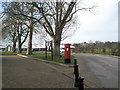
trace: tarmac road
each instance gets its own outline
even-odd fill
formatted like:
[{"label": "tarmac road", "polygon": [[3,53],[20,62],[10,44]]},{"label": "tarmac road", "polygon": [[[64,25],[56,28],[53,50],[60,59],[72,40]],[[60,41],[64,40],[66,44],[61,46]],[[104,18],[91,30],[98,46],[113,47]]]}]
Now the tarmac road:
[{"label": "tarmac road", "polygon": [[73,54],[77,59],[80,71],[81,76],[84,76],[86,80],[85,81],[86,83],[92,87],[96,87],[96,86],[100,88],[102,87],[105,88],[118,88],[118,58],[116,57],[108,56],[100,55],[84,54],[79,54],[75,53]]},{"label": "tarmac road", "polygon": [[[27,58],[14,55],[3,55],[2,60],[2,87],[5,88],[74,88],[74,79],[73,68],[70,68],[52,64],[43,62],[39,60],[35,60],[31,58]],[[86,89],[87,88],[117,88],[118,86],[118,58],[107,56],[100,55],[84,54],[75,54],[75,53],[73,54],[77,59],[79,67],[79,71],[80,75],[84,77],[85,79],[84,81]]]},{"label": "tarmac road", "polygon": [[[72,68],[68,68],[60,67],[56,65],[52,65],[47,63],[45,63],[39,60],[34,60],[31,58],[26,58],[14,55],[3,55],[2,60],[2,87],[5,88],[74,88],[74,81],[73,77],[74,77],[73,73]],[[71,75],[71,77],[70,78],[67,74]],[[70,71],[71,72],[66,72],[66,71]]]}]

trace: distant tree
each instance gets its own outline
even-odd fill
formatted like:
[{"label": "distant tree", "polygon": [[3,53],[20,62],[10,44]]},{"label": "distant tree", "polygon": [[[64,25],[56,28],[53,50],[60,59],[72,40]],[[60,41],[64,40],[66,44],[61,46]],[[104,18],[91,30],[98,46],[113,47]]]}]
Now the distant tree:
[{"label": "distant tree", "polygon": [[106,51],[106,49],[104,47],[102,51],[104,54]]},{"label": "distant tree", "polygon": [[118,55],[120,58],[120,42],[118,42]]},{"label": "distant tree", "polygon": [[7,23],[3,21],[3,22],[2,26],[3,24],[1,32],[2,34],[2,39],[5,40],[6,39],[12,41],[13,45],[12,43],[13,47],[12,45],[12,51],[15,52],[16,52],[16,48],[17,36],[16,32],[17,28],[14,24],[12,25],[11,23]]},{"label": "distant tree", "polygon": [[[3,21],[5,25],[4,24],[3,31],[1,31],[8,36],[5,37],[5,35],[3,36],[6,38],[9,38],[12,39],[13,45],[13,50],[15,53],[16,49],[15,50],[16,46],[16,42],[18,41],[18,52],[21,53],[21,48],[23,44],[26,40],[29,32],[26,26],[26,22],[25,17],[24,19],[21,15],[21,17],[15,15],[14,13],[18,13],[19,11],[18,9],[20,8],[22,9],[21,11],[24,12],[23,10],[24,6],[22,6],[22,4],[15,2],[7,2],[3,3],[3,10],[4,16]],[[11,36],[13,38],[10,38]],[[8,37],[9,35],[10,37]]]},{"label": "distant tree", "polygon": [[39,11],[34,8],[33,3],[35,2],[21,2],[21,3],[25,8],[24,9],[24,13],[23,11],[20,6],[20,8],[18,7],[17,7],[19,12],[18,13],[14,13],[15,15],[20,16],[26,18],[27,22],[28,20],[27,24],[25,24],[29,30],[28,41],[28,45],[26,54],[30,55],[31,53],[32,55],[32,45],[33,33],[37,31],[35,31],[36,24],[38,28],[36,17],[40,16],[39,15]]}]

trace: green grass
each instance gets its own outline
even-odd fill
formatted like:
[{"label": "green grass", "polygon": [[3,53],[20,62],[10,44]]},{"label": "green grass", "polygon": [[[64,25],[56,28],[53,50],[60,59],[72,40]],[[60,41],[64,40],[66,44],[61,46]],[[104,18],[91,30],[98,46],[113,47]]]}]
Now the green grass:
[{"label": "green grass", "polygon": [[17,52],[13,52],[7,51],[3,51],[1,52],[0,50],[0,54],[17,54]]},{"label": "green grass", "polygon": [[[45,58],[45,53],[43,52],[33,52],[32,55],[27,55],[24,53],[21,54],[24,55],[31,57],[37,58],[45,60],[56,62],[64,64],[64,55],[62,54],[61,53],[62,57],[56,56],[53,57],[53,59],[52,61],[51,54],[52,53],[47,53],[47,58]],[[73,64],[74,62],[74,56],[71,56],[71,63],[69,64]]]},{"label": "green grass", "polygon": [[109,55],[118,56],[118,52],[114,51],[111,49],[106,49],[104,53],[102,49],[96,49],[96,51],[95,49],[93,53],[91,50],[81,51],[77,53],[85,53],[96,54]]},{"label": "green grass", "polygon": [[[53,57],[53,60],[52,60],[50,51],[48,54],[47,52],[47,58],[45,58],[45,53],[43,52],[33,52],[32,55],[27,55],[26,52],[19,53],[15,52],[2,51],[4,52],[0,52],[0,53],[5,54],[21,54],[27,56],[36,58],[46,60],[60,63],[64,64],[64,56],[65,55],[61,54],[62,57],[56,56]],[[71,56],[71,63],[69,64],[73,64],[74,62],[74,56]]]},{"label": "green grass", "polygon": [[[0,53],[5,54],[20,54],[31,57],[36,58],[37,58],[50,61],[56,62],[64,64],[64,55],[62,54],[61,53],[62,57],[56,56],[53,57],[53,60],[52,60],[50,51],[48,54],[47,52],[47,58],[45,58],[45,53],[43,52],[33,52],[32,55],[27,55],[26,52],[19,53],[15,52],[9,52],[3,51],[5,52],[0,52]],[[73,64],[74,62],[74,56],[71,56],[71,63],[69,64]]]}]

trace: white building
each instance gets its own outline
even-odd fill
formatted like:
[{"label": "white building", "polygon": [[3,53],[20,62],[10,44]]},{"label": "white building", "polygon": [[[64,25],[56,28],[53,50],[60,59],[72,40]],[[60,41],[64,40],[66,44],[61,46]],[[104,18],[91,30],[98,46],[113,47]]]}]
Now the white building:
[{"label": "white building", "polygon": [[7,45],[0,45],[0,51],[12,51],[12,46],[11,45],[5,46]]}]

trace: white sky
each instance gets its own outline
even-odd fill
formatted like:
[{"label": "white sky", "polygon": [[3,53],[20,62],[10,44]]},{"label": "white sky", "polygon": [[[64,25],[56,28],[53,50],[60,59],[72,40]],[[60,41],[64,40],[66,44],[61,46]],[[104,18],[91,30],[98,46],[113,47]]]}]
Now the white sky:
[{"label": "white sky", "polygon": [[74,43],[87,42],[91,40],[94,41],[118,41],[118,1],[120,0],[85,0],[84,4],[89,6],[96,5],[98,6],[91,11],[93,12],[85,12],[87,11],[81,12],[80,10],[79,14],[79,18],[78,16],[80,25],[79,27],[81,28],[77,29],[77,30],[74,34],[74,35],[70,37],[63,41],[61,42],[64,43]]},{"label": "white sky", "polygon": [[[118,3],[120,0],[82,0],[82,4],[84,7],[84,5],[88,6],[88,7],[93,5],[97,5],[97,7],[92,10],[92,12],[81,11],[78,13],[77,20],[78,20],[77,23],[78,23],[80,28],[76,28],[77,30],[72,36],[68,38],[61,42],[62,43],[74,43],[89,42],[90,40],[95,41],[118,41]],[[38,40],[37,40],[32,43],[34,44],[39,44]],[[26,43],[27,45],[27,42]]]}]

